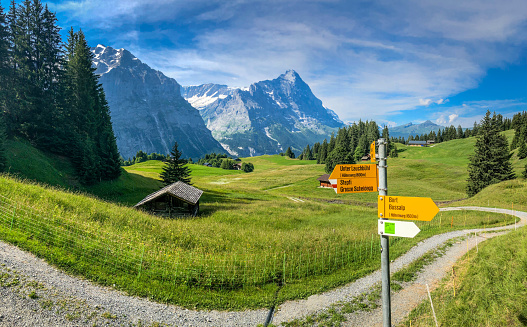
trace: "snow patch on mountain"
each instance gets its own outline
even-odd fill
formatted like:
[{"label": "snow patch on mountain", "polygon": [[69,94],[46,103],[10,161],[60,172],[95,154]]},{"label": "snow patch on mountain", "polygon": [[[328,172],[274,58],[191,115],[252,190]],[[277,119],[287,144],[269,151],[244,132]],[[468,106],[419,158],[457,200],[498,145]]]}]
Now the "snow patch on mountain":
[{"label": "snow patch on mountain", "polygon": [[279,141],[272,137],[272,136],[269,131],[269,127],[265,127],[264,130],[265,132],[267,137],[272,140],[276,142],[279,147],[281,151],[283,151],[283,147],[281,145]]},{"label": "snow patch on mountain", "polygon": [[[238,156],[238,152],[232,149],[231,149],[229,145],[225,143],[220,143],[222,146],[229,154],[234,156]],[[243,149],[242,147],[241,149]]]},{"label": "snow patch on mountain", "polygon": [[289,70],[275,79],[258,82],[246,88],[233,88],[225,85],[209,84],[182,87],[181,93],[188,102],[199,110],[207,126],[211,130],[214,137],[224,145],[228,145],[230,149],[243,148],[236,151],[238,155],[243,156],[280,153],[286,147],[292,146],[297,151],[304,148],[306,144],[322,141],[344,124],[333,111],[323,106],[322,102],[312,92],[310,88],[294,70]]}]

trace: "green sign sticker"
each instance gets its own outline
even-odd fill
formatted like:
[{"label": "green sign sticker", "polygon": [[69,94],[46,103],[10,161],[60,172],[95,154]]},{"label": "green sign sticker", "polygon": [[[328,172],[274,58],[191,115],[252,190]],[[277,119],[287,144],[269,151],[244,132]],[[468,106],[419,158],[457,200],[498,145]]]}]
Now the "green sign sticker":
[{"label": "green sign sticker", "polygon": [[387,223],[384,223],[385,228],[384,233],[387,234],[395,234],[395,223],[391,223],[385,222]]}]

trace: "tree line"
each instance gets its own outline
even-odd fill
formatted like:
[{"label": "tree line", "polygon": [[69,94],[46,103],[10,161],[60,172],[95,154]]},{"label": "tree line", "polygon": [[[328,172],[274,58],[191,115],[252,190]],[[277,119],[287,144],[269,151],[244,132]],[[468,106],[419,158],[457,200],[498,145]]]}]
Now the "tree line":
[{"label": "tree line", "polygon": [[[99,181],[115,179],[121,174],[120,159],[110,118],[110,111],[104,92],[92,65],[93,57],[82,30],[76,32],[70,28],[66,44],[62,42],[56,15],[38,0],[26,0],[18,5],[12,0],[7,14],[0,5],[0,121],[1,134],[11,138],[22,138],[41,150],[65,156],[70,159],[80,182],[84,184],[92,184]],[[5,167],[5,154],[3,163]]]},{"label": "tree line", "polygon": [[[424,141],[433,140],[435,144],[456,139],[462,139],[478,135],[480,125],[475,121],[472,129],[468,128],[464,129],[459,124],[457,128],[451,125],[442,129],[438,129],[437,134],[434,130],[428,133],[418,134],[414,136],[410,135],[406,140],[404,137],[392,138],[392,141],[397,143],[406,144],[410,141]],[[500,131],[503,131],[513,129],[513,119],[504,117],[500,114],[496,114],[495,120]]]},{"label": "tree line", "polygon": [[[318,142],[310,146],[309,143],[297,157],[301,160],[316,160],[318,164],[325,164],[325,171],[330,174],[337,164],[353,164],[360,161],[363,157],[370,154],[370,144],[381,137],[379,127],[375,121],[365,121],[359,120],[358,124],[355,122],[351,125],[343,127],[338,130],[336,135],[332,134],[329,141],[326,138],[322,143]],[[382,137],[388,141],[388,154],[392,157],[397,157],[397,149],[394,143],[390,141],[389,130],[385,125],[382,132]],[[291,158],[296,158],[290,147],[282,154]]]}]

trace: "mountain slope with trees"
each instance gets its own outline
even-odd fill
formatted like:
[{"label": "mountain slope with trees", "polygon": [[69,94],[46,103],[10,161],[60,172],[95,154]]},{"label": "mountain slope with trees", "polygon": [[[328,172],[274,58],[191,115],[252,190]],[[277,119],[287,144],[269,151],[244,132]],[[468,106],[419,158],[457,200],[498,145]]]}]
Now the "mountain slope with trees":
[{"label": "mountain slope with trees", "polygon": [[56,17],[40,0],[26,0],[18,5],[13,0],[6,16],[0,9],[0,58],[0,109],[6,128],[5,132],[9,138],[19,137],[25,139],[41,150],[61,155],[71,160],[75,169],[76,175],[81,183],[88,184],[117,178],[121,173],[119,156],[109,116],[109,109],[105,96],[91,65],[92,57],[82,31],[75,32],[71,28],[66,45],[62,44]]}]

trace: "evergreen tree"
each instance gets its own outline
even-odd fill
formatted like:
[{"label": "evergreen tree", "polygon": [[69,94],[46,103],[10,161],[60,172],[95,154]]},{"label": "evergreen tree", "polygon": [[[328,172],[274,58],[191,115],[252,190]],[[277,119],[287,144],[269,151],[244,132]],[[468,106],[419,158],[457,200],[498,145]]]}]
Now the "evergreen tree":
[{"label": "evergreen tree", "polygon": [[523,159],[527,157],[527,143],[524,141],[522,141],[518,151],[517,155],[519,159]]},{"label": "evergreen tree", "polygon": [[320,151],[318,156],[317,157],[317,164],[324,164],[326,160],[327,154],[328,144],[326,139],[325,138],[321,146],[320,147]]},{"label": "evergreen tree", "polygon": [[6,148],[5,143],[6,139],[6,135],[5,130],[6,130],[2,115],[0,115],[0,172],[2,172],[6,170],[7,165]]},{"label": "evergreen tree", "polygon": [[334,168],[338,164],[354,164],[355,162],[353,155],[345,145],[341,143],[338,143],[331,153],[327,156],[325,164],[325,171],[330,174]]},{"label": "evergreen tree", "polygon": [[330,139],[329,144],[328,142],[328,147],[327,151],[328,155],[332,152],[335,147],[336,143],[336,142],[335,138],[334,133],[332,133]]},{"label": "evergreen tree", "polygon": [[363,156],[364,156],[365,152],[365,150],[361,147],[363,146],[359,144],[356,148],[354,152],[354,153],[353,157],[355,162],[356,162],[360,161]]},{"label": "evergreen tree", "polygon": [[314,159],[313,154],[310,148],[309,143],[304,150],[303,155],[303,160],[312,160]]},{"label": "evergreen tree", "polygon": [[398,157],[398,152],[397,147],[396,145],[392,143],[392,148],[390,152],[390,157],[394,158]]},{"label": "evergreen tree", "polygon": [[295,156],[291,149],[291,147],[288,147],[288,148],[285,153],[285,157],[286,156],[290,158],[295,158]]},{"label": "evergreen tree", "polygon": [[176,141],[170,154],[170,158],[166,161],[165,166],[161,169],[163,170],[160,177],[165,185],[169,185],[178,181],[191,185],[190,170],[185,160],[181,158],[182,153],[178,149],[178,144]]},{"label": "evergreen tree", "polygon": [[458,139],[462,139],[464,137],[464,133],[462,128],[461,125],[458,125],[456,133],[456,138]]},{"label": "evergreen tree", "polygon": [[0,4],[0,116],[2,116],[5,111],[6,107],[6,102],[8,98],[9,82],[9,60],[8,56],[9,54],[8,31],[6,23],[6,16],[3,8]]},{"label": "evergreen tree", "polygon": [[491,117],[488,110],[486,114],[482,120],[479,129],[478,135],[476,136],[475,153],[470,159],[468,169],[469,175],[467,187],[467,194],[472,197],[484,188],[489,185],[514,178],[514,174],[512,170],[511,157],[507,140],[500,132],[502,126],[495,114]]}]

